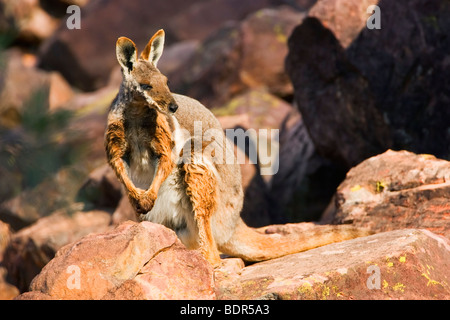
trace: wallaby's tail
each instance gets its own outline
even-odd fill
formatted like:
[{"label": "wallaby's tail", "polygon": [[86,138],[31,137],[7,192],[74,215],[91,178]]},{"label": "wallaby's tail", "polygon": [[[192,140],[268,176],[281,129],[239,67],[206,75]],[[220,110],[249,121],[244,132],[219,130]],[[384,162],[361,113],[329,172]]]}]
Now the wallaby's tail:
[{"label": "wallaby's tail", "polygon": [[278,234],[263,234],[252,228],[247,226],[242,220],[240,220],[231,239],[226,243],[219,246],[219,250],[225,254],[236,257],[239,257],[246,261],[252,262],[255,261],[262,261],[272,259],[290,254],[304,251],[332,243],[369,235],[372,232],[347,225],[329,225],[315,226],[300,233],[295,233],[286,235]]}]

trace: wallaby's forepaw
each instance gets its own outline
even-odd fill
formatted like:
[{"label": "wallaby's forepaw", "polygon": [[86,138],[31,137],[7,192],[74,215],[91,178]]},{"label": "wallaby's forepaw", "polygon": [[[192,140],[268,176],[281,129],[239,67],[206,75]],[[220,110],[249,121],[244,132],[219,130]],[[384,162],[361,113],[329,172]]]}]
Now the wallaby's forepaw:
[{"label": "wallaby's forepaw", "polygon": [[130,198],[130,201],[137,214],[140,215],[148,213],[153,207],[156,200],[156,196],[153,195],[153,194],[143,190],[138,193],[138,197],[136,198]]},{"label": "wallaby's forepaw", "polygon": [[143,197],[140,200],[137,205],[139,206],[136,208],[139,214],[145,214],[151,210],[152,210],[153,207],[156,200],[156,197],[151,196],[146,193],[145,193]]}]

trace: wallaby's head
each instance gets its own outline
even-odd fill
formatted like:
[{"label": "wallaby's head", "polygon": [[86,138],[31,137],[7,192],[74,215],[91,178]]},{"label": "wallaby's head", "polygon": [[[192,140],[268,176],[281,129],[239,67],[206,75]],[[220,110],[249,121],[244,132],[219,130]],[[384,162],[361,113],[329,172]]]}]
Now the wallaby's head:
[{"label": "wallaby's head", "polygon": [[143,103],[163,113],[174,113],[178,107],[171,93],[167,84],[167,78],[158,70],[157,65],[163,51],[165,34],[162,29],[153,35],[138,59],[137,50],[136,46],[133,41],[125,37],[121,37],[117,40],[116,47],[116,53],[118,61],[122,68],[123,78],[122,88],[133,102],[138,103]]}]

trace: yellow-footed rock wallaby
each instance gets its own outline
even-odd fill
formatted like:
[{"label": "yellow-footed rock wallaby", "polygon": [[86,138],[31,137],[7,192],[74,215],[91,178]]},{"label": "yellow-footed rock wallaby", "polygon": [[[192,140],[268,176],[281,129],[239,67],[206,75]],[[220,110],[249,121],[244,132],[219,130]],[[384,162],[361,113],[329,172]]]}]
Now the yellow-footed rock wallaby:
[{"label": "yellow-footed rock wallaby", "polygon": [[[368,234],[348,226],[326,226],[290,236],[282,236],[278,234],[263,234],[247,226],[240,217],[243,201],[243,195],[240,166],[237,162],[218,121],[211,112],[198,101],[186,96],[170,93],[166,77],[156,68],[164,46],[164,30],[159,30],[150,40],[138,58],[137,49],[133,41],[124,37],[119,38],[116,45],[117,59],[122,68],[123,80],[118,94],[110,108],[105,139],[108,162],[125,188],[131,203],[140,219],[162,224],[174,230],[186,247],[199,250],[214,267],[220,264],[219,252],[249,261],[265,260]],[[214,139],[205,139],[206,134],[214,132]]]}]

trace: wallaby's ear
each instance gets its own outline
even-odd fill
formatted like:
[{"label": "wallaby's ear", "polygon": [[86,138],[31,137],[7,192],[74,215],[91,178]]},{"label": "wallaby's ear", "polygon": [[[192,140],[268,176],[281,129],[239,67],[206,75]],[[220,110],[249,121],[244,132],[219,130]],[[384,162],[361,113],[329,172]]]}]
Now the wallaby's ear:
[{"label": "wallaby's ear", "polygon": [[154,66],[156,67],[159,60],[162,54],[164,46],[165,34],[163,29],[161,29],[155,33],[148,43],[145,48],[142,52],[140,57],[153,63]]},{"label": "wallaby's ear", "polygon": [[116,52],[117,60],[124,70],[131,72],[133,68],[133,66],[137,61],[137,51],[136,46],[133,41],[125,37],[120,37],[116,43]]}]

